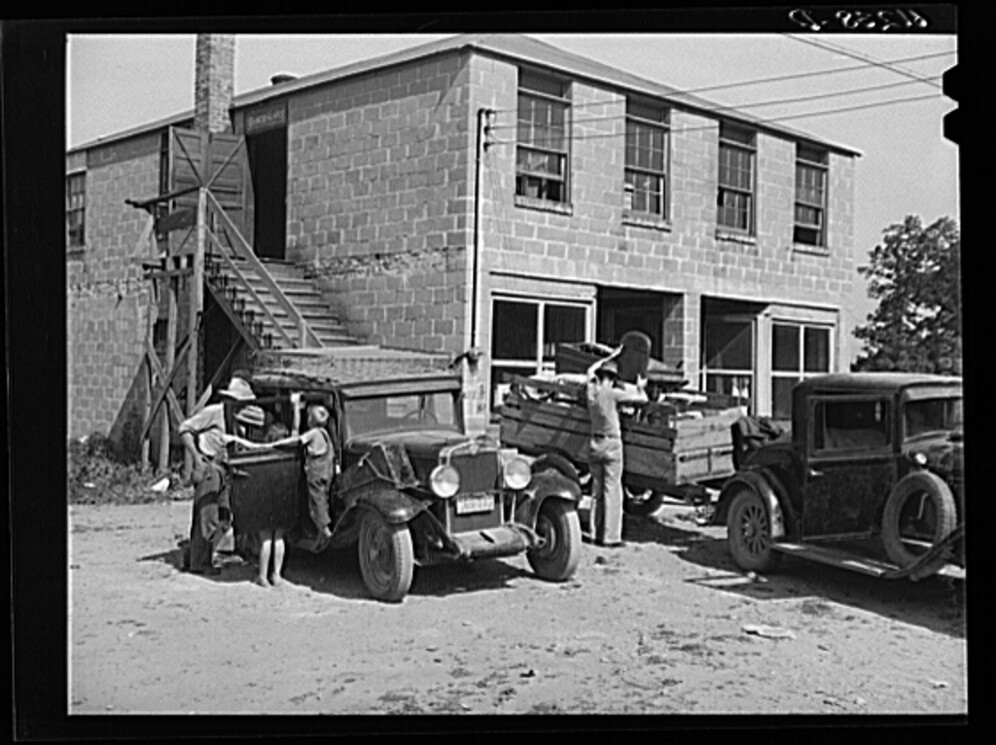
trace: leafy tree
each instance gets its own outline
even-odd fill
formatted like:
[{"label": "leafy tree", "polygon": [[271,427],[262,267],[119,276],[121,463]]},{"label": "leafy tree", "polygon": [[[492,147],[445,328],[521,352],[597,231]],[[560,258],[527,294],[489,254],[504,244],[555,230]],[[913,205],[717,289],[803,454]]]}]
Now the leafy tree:
[{"label": "leafy tree", "polygon": [[868,323],[854,329],[854,336],[863,342],[862,354],[852,366],[852,370],[910,371],[960,375],[962,367],[962,348],[960,298],[960,236],[956,221],[944,216],[925,228],[918,216],[909,215],[902,224],[893,224],[883,231],[884,241],[869,252],[870,264],[858,268],[859,273],[868,279],[868,296],[878,301],[877,309],[867,316]]}]

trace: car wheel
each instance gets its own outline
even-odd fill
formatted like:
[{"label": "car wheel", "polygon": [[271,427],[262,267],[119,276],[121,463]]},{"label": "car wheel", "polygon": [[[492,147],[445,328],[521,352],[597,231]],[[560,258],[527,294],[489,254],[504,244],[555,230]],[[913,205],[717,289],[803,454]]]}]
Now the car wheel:
[{"label": "car wheel", "polygon": [[527,552],[527,559],[534,572],[541,578],[552,581],[564,581],[574,574],[580,559],[582,544],[580,523],[575,504],[554,498],[550,498],[542,503],[536,522],[536,533],[544,539],[544,544]]},{"label": "car wheel", "polygon": [[414,569],[414,556],[412,540],[407,524],[389,524],[381,515],[368,510],[361,520],[358,550],[360,569],[365,585],[374,597],[391,602],[402,601],[411,586]]},{"label": "car wheel", "polygon": [[[904,568],[913,564],[934,545],[953,531],[957,524],[957,510],[950,487],[936,475],[925,471],[917,471],[906,476],[895,486],[885,505],[882,522],[882,539],[884,548],[891,561]],[[925,577],[941,569],[947,561],[947,556],[941,555],[918,572],[918,576]]]},{"label": "car wheel", "polygon": [[769,571],[776,567],[781,557],[772,547],[773,541],[768,506],[758,494],[749,488],[742,488],[732,497],[727,520],[727,541],[732,558],[740,568],[749,571]]},{"label": "car wheel", "polygon": [[664,494],[660,492],[649,490],[631,490],[624,487],[624,511],[628,514],[641,517],[648,517],[655,513],[661,506],[664,500]]}]

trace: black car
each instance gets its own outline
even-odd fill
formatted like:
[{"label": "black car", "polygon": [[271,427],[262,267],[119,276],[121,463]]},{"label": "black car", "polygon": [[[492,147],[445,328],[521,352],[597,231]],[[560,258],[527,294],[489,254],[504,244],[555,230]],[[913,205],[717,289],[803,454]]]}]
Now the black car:
[{"label": "black car", "polygon": [[907,577],[918,579],[941,571],[964,575],[963,533],[964,507],[962,379],[958,378],[904,373],[856,373],[818,376],[801,381],[793,390],[791,431],[749,452],[738,450],[738,471],[723,487],[712,521],[727,524],[729,549],[736,564],[746,571],[770,571],[785,553],[886,578]]},{"label": "black car", "polygon": [[320,366],[286,361],[274,368],[257,368],[250,380],[269,421],[292,428],[294,410],[318,401],[331,413],[328,429],[339,466],[329,494],[332,538],[327,544],[317,540],[310,516],[300,448],[244,451],[231,453],[233,526],[244,542],[264,525],[294,525],[289,535],[291,545],[315,551],[357,544],[363,580],[373,597],[389,601],[403,600],[411,585],[415,566],[503,557],[523,553],[538,576],[560,582],[573,575],[581,552],[581,531],[576,509],[581,490],[572,470],[546,458],[530,461],[486,436],[468,437],[462,427],[461,377],[449,370],[413,369],[396,363],[405,356],[383,353],[361,365],[342,359],[343,352],[326,373],[315,372]]}]

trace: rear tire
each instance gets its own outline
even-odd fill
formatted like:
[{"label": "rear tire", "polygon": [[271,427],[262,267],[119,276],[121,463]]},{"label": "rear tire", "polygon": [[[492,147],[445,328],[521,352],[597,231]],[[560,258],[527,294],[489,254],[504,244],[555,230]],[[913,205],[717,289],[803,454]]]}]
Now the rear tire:
[{"label": "rear tire", "polygon": [[[929,542],[932,546],[952,532],[957,524],[957,511],[954,498],[949,486],[936,475],[925,471],[917,471],[907,475],[895,486],[885,505],[882,522],[882,539],[885,552],[893,562],[903,568],[910,567],[927,549],[922,546],[914,548],[907,541]],[[947,563],[947,556],[941,555],[916,572],[919,577],[925,577],[937,572]]]},{"label": "rear tire", "polygon": [[399,602],[405,597],[412,583],[414,568],[414,554],[411,536],[406,524],[390,524],[377,512],[368,511],[362,517],[359,534],[358,551],[361,574],[368,589],[375,598],[390,602]]},{"label": "rear tire", "polygon": [[764,572],[773,570],[780,561],[781,555],[773,550],[773,539],[768,505],[754,490],[742,486],[733,496],[728,512],[727,527],[728,532],[727,541],[731,555],[737,565],[743,570]]},{"label": "rear tire", "polygon": [[542,548],[534,548],[527,553],[527,559],[534,572],[540,577],[546,580],[559,582],[567,580],[574,574],[580,559],[582,545],[580,521],[574,504],[560,499],[548,498],[541,506],[536,523],[536,533],[546,540]]},{"label": "rear tire", "polygon": [[641,517],[649,517],[655,513],[662,505],[664,500],[664,493],[652,490],[638,491],[632,491],[628,488],[624,488],[624,511],[628,514]]}]

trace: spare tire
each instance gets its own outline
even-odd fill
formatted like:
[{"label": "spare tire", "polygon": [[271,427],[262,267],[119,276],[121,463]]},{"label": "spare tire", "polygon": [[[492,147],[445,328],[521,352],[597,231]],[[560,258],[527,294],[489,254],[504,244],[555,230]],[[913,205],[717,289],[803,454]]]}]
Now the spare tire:
[{"label": "spare tire", "polygon": [[[957,524],[957,511],[954,498],[950,488],[941,478],[927,471],[915,471],[900,480],[890,493],[883,512],[882,525],[882,539],[885,552],[892,561],[904,569],[916,562],[929,548],[923,544],[935,545],[953,531]],[[917,573],[921,577],[930,575],[941,569],[947,561],[947,557],[942,554]],[[914,547],[913,542],[921,545]]]}]

